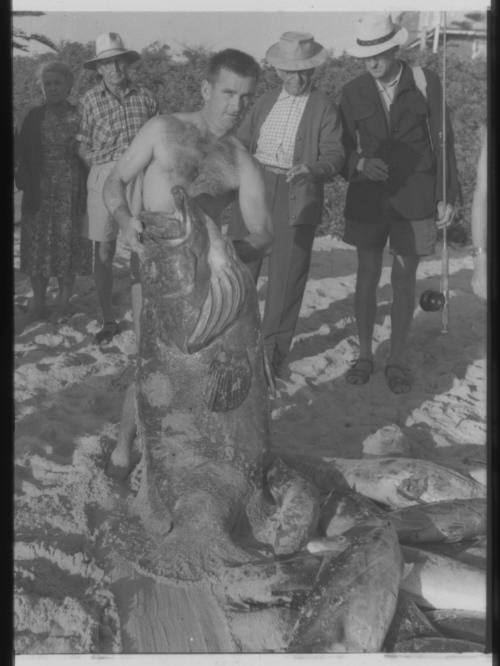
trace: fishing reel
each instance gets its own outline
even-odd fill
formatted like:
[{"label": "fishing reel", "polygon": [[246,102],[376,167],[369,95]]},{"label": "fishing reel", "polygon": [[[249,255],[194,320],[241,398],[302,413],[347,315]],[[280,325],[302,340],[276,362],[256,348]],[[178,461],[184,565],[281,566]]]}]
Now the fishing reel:
[{"label": "fishing reel", "polygon": [[421,294],[419,303],[422,310],[429,312],[437,312],[443,310],[446,301],[445,296],[442,292],[431,290],[426,290]]}]

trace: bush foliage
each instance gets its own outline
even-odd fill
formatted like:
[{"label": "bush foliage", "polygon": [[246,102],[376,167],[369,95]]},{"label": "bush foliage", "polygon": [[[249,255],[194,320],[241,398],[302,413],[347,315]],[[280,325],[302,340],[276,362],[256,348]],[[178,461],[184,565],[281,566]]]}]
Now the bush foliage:
[{"label": "bush foliage", "polygon": [[[475,179],[476,166],[479,155],[479,126],[486,121],[487,91],[486,61],[461,58],[454,54],[447,54],[446,93],[455,135],[456,150],[463,200],[455,225],[469,236],[471,203]],[[210,52],[202,48],[185,49],[180,57],[173,55],[169,46],[155,42],[142,50],[140,61],[131,70],[132,78],[156,93],[162,113],[194,110],[201,105],[200,84]],[[35,57],[22,55],[13,57],[13,96],[14,118],[18,128],[29,109],[43,100],[37,74],[43,61],[55,58],[53,54],[42,54]],[[362,63],[348,55],[344,54],[330,60],[316,71],[315,78],[317,86],[338,103],[343,84],[364,71]],[[71,66],[76,78],[70,100],[76,102],[87,89],[97,81],[95,73],[82,67],[83,63],[94,56],[94,44],[64,41],[59,44],[58,58]],[[342,228],[343,208],[346,184],[340,177],[326,187],[323,221],[318,233],[340,233]],[[441,75],[442,55],[416,51],[405,55],[411,63],[429,67]],[[280,83],[273,68],[264,64],[257,90],[257,96]]]}]

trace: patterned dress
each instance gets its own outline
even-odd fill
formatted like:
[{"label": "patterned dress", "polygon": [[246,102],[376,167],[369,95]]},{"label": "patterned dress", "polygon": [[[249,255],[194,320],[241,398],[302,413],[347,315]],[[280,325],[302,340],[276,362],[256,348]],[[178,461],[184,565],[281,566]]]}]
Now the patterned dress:
[{"label": "patterned dress", "polygon": [[75,138],[79,125],[79,116],[76,110],[69,108],[61,116],[47,106],[41,126],[41,152],[40,205],[36,213],[23,213],[21,229],[21,271],[31,276],[40,275],[47,278],[55,276],[60,278],[66,275],[86,275],[92,273],[92,243],[81,236],[82,219],[84,214],[85,196],[79,161],[75,150]]}]

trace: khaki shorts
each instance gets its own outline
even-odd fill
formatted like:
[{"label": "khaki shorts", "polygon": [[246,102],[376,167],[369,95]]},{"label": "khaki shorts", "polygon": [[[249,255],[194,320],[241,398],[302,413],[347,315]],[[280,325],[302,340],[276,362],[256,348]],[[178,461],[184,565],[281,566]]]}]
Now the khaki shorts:
[{"label": "khaki shorts", "polygon": [[382,222],[361,222],[354,220],[346,220],[343,241],[362,249],[372,250],[383,250],[389,238],[391,252],[403,256],[426,256],[434,254],[437,237],[437,230],[434,218],[430,218],[414,221],[389,218]]},{"label": "khaki shorts", "polygon": [[[109,213],[104,203],[102,194],[105,181],[115,165],[116,160],[102,164],[98,164],[91,167],[87,180],[87,212],[85,216],[82,231],[83,236],[97,242],[109,242],[116,241],[119,231],[119,225]],[[136,215],[141,210],[142,204],[142,174],[126,185],[126,198],[132,214]]]}]

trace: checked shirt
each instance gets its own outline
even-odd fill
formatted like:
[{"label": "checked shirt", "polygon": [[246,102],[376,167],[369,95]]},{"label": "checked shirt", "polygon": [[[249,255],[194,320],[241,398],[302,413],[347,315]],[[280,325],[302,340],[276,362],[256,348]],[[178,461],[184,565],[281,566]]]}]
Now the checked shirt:
[{"label": "checked shirt", "polygon": [[101,164],[117,160],[124,153],[139,130],[149,119],[158,113],[158,103],[151,93],[146,89],[132,84],[125,92],[121,100],[109,91],[102,81],[87,92],[81,100],[81,123],[76,139],[82,143],[89,153],[89,157],[92,164]]},{"label": "checked shirt", "polygon": [[274,105],[261,128],[255,154],[255,158],[261,163],[265,165],[287,169],[292,168],[296,134],[308,99],[310,94],[294,96],[282,90]]}]

